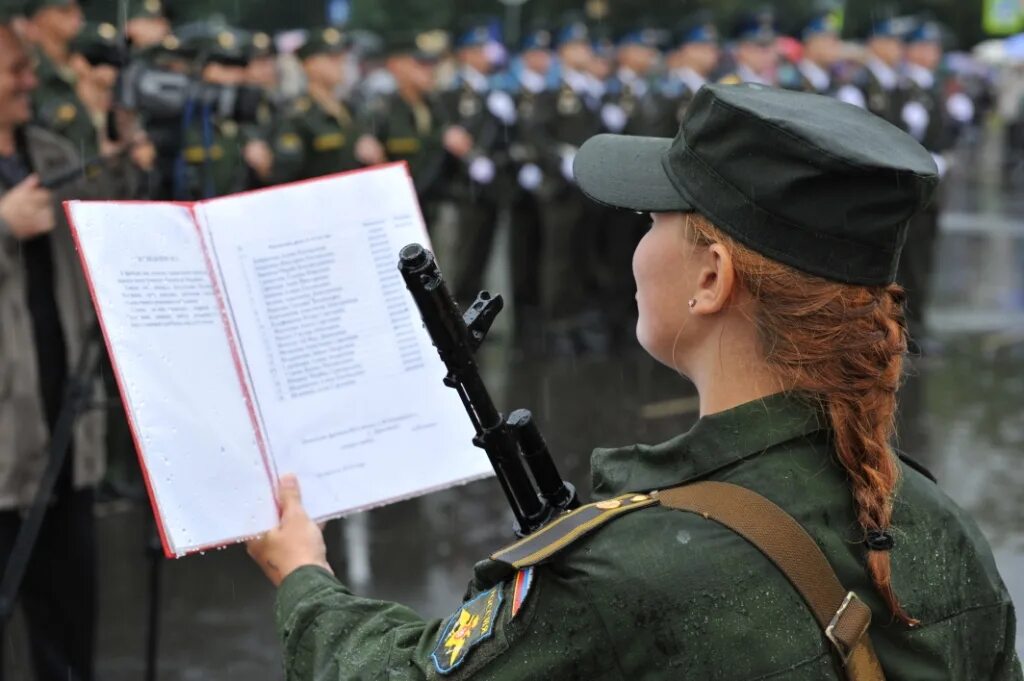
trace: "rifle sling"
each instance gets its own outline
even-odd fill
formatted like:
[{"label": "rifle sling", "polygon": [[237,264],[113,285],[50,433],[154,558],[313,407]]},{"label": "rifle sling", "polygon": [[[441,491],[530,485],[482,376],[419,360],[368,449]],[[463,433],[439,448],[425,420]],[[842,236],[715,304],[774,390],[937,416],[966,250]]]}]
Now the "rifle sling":
[{"label": "rifle sling", "polygon": [[844,588],[819,547],[802,526],[785,511],[761,495],[742,487],[728,483],[705,481],[652,493],[662,506],[698,514],[721,524],[745,538],[773,562],[803,597],[841,661],[847,681],[884,681],[884,674],[867,634],[872,612],[853,592]]}]

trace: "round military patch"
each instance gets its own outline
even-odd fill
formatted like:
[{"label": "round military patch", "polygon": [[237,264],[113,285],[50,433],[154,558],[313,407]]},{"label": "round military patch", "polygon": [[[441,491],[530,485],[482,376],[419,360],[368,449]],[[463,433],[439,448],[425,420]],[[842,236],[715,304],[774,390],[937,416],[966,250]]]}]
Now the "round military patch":
[{"label": "round military patch", "polygon": [[59,106],[56,111],[56,118],[58,122],[67,123],[75,119],[77,115],[77,108],[74,104],[66,103]]},{"label": "round military patch", "polygon": [[580,99],[575,92],[568,88],[563,90],[558,99],[558,112],[563,115],[571,115],[580,111],[582,107]]},{"label": "round military patch", "polygon": [[329,27],[323,31],[322,37],[325,43],[332,46],[340,44],[342,39],[342,34],[337,28]]},{"label": "round military patch", "polygon": [[117,36],[117,29],[113,24],[104,22],[100,24],[97,29],[99,36],[106,40],[114,40]]},{"label": "round military patch", "polygon": [[479,113],[481,107],[477,97],[473,94],[466,94],[460,98],[458,106],[459,114],[464,118],[470,118]]},{"label": "round military patch", "polygon": [[162,8],[160,0],[145,0],[144,7],[148,12],[153,13],[159,13]]},{"label": "round military patch", "polygon": [[271,39],[268,34],[261,32],[256,32],[251,39],[254,47],[260,50],[265,50],[271,46]]},{"label": "round military patch", "polygon": [[220,132],[227,137],[233,137],[237,136],[239,128],[237,123],[234,121],[229,119],[222,122],[220,126]]}]

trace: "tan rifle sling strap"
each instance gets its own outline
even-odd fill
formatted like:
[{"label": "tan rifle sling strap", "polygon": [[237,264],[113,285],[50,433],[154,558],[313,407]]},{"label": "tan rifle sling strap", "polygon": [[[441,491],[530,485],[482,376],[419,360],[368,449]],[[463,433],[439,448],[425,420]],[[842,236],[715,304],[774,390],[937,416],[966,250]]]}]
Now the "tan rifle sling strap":
[{"label": "tan rifle sling strap", "polygon": [[745,538],[773,562],[789,580],[805,600],[841,660],[848,681],[883,681],[885,677],[867,633],[871,618],[870,608],[859,599],[854,592],[846,590],[816,543],[801,525],[782,509],[761,495],[742,487],[728,483],[705,481],[652,493],[662,506],[697,514],[720,523]]}]

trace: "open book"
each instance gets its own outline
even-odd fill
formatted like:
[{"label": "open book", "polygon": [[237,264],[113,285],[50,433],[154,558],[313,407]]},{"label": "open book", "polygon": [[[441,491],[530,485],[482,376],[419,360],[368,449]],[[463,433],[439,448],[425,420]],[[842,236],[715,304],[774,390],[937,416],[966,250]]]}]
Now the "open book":
[{"label": "open book", "polygon": [[125,404],[167,556],[178,556],[254,536],[277,526],[278,514],[274,492],[279,474],[297,473],[310,516],[323,519],[429,492],[490,474],[487,457],[470,443],[474,433],[456,393],[442,386],[444,370],[397,269],[399,249],[410,242],[426,243],[426,232],[406,165],[395,164],[197,203],[119,202],[67,202],[66,207]]}]

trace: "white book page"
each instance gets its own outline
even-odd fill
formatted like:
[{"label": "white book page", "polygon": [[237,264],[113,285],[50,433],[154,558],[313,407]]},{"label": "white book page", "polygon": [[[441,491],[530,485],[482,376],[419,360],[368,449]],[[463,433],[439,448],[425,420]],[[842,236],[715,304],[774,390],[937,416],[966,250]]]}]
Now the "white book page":
[{"label": "white book page", "polygon": [[178,555],[253,535],[277,525],[277,513],[270,474],[259,449],[253,417],[249,414],[224,323],[212,286],[198,230],[186,205],[74,201],[67,206],[128,413],[168,555]]},{"label": "white book page", "polygon": [[302,485],[304,502],[311,516],[325,518],[398,500],[487,475],[492,472],[485,453],[471,444],[473,430],[456,392],[441,384],[445,371],[397,269],[399,250],[408,243],[428,241],[409,175],[404,165],[391,165],[198,204],[196,212],[218,271],[276,473],[296,472]]}]

